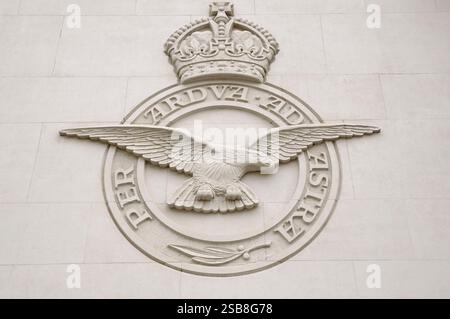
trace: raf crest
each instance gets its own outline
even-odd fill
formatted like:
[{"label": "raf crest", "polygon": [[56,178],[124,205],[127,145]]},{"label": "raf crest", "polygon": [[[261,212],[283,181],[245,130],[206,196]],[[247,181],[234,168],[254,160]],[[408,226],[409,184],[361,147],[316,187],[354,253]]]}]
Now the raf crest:
[{"label": "raf crest", "polygon": [[[210,5],[209,16],[181,27],[170,36],[164,47],[178,79],[178,83],[152,95],[138,105],[117,125],[69,128],[60,131],[60,135],[97,141],[108,145],[104,163],[103,186],[106,203],[116,224],[129,241],[146,255],[172,268],[201,275],[220,276],[238,275],[261,270],[276,265],[298,252],[314,239],[327,222],[338,199],[340,184],[340,161],[335,140],[364,136],[380,132],[377,126],[351,123],[324,123],[309,106],[295,95],[265,81],[270,66],[279,50],[279,45],[269,32],[257,24],[235,17],[233,5],[227,2],[215,2]],[[220,133],[229,129],[240,129],[257,131],[247,143],[235,144],[233,139],[210,140],[204,138],[207,127]],[[197,131],[196,122],[206,123]]]}]

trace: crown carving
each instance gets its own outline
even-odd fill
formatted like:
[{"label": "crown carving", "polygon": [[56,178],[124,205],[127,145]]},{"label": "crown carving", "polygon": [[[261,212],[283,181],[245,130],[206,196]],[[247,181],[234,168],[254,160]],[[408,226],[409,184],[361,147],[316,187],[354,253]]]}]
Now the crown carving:
[{"label": "crown carving", "polygon": [[271,34],[262,27],[245,19],[235,18],[233,4],[228,2],[212,2],[209,11],[210,16],[202,18],[181,27],[171,35],[165,44],[164,49],[170,60],[181,83],[186,83],[208,79],[229,78],[264,82],[271,63],[279,50],[279,45]]}]

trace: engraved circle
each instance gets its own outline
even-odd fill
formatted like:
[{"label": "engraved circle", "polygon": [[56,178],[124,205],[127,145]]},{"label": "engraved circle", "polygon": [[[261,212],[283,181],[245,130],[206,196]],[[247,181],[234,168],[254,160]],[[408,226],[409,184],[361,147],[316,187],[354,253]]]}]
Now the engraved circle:
[{"label": "engraved circle", "polygon": [[[260,247],[251,262],[247,262],[245,257],[228,264],[213,266],[200,264],[191,262],[178,253],[168,248],[175,243],[193,242],[194,240],[173,231],[166,227],[155,218],[152,222],[144,223],[137,229],[132,228],[124,216],[124,212],[116,202],[116,196],[112,178],[114,169],[121,162],[127,161],[133,165],[137,166],[137,160],[122,152],[116,152],[116,148],[112,146],[108,148],[105,159],[104,172],[104,192],[111,215],[117,226],[130,242],[144,254],[157,261],[172,268],[200,275],[213,276],[231,276],[244,274],[262,270],[275,265],[285,260],[303,248],[316,236],[326,223],[333,209],[339,190],[339,160],[336,148],[333,142],[325,142],[323,147],[325,156],[329,162],[330,179],[327,191],[327,199],[323,204],[320,212],[314,222],[302,236],[292,243],[287,244],[281,241],[279,235],[274,232],[268,232],[258,237],[226,244],[228,249],[236,247]],[[268,92],[284,98],[301,110],[305,117],[315,123],[321,122],[319,116],[307,105],[297,97],[284,90],[269,84],[254,84],[236,81],[201,82],[189,85],[175,85],[158,92],[144,101],[128,114],[123,123],[130,123],[143,124],[142,120],[139,118],[148,106],[174,93],[194,87],[220,84],[242,85],[256,90]],[[197,240],[197,245],[207,245],[205,241]],[[169,114],[165,120],[169,123],[173,120]],[[179,113],[180,117],[187,109],[182,108]],[[264,245],[260,244],[267,239]]]}]

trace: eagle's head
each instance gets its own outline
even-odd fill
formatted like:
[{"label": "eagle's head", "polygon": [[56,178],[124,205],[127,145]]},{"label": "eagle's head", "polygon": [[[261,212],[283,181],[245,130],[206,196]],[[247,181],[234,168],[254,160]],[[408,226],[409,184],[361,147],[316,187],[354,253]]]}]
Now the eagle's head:
[{"label": "eagle's head", "polygon": [[221,158],[223,162],[230,165],[243,167],[247,172],[251,172],[260,171],[263,173],[267,174],[276,167],[278,166],[278,160],[274,157],[269,155],[264,152],[259,151],[247,148],[224,148],[220,155],[218,154]]}]

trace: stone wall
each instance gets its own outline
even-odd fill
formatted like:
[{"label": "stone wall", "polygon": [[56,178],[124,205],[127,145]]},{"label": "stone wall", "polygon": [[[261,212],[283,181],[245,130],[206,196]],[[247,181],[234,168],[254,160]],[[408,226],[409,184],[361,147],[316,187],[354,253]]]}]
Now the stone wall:
[{"label": "stone wall", "polygon": [[[342,184],[340,198],[329,223],[309,246],[291,259],[273,268],[249,275],[227,278],[201,277],[176,271],[152,261],[133,247],[114,225],[103,198],[101,176],[105,147],[60,137],[57,130],[76,125],[115,124],[134,106],[153,93],[177,81],[162,47],[167,37],[181,25],[208,13],[208,1],[165,0],[0,0],[0,143],[3,147],[0,161],[0,297],[242,297],[308,298],[318,297],[450,297],[450,16],[450,0],[234,0],[235,14],[263,25],[276,37],[281,49],[269,73],[268,81],[291,91],[307,102],[326,120],[365,123],[382,127],[382,133],[375,138],[337,142],[342,164]],[[77,2],[81,9],[81,28],[68,28],[65,19],[67,5]],[[372,3],[380,4],[382,12],[380,28],[371,29],[366,26],[367,6]],[[381,267],[381,288],[369,289],[366,284],[367,266],[374,263]],[[68,264],[78,264],[81,268],[81,289],[67,289]]]}]

